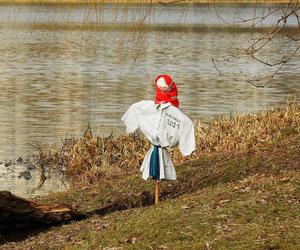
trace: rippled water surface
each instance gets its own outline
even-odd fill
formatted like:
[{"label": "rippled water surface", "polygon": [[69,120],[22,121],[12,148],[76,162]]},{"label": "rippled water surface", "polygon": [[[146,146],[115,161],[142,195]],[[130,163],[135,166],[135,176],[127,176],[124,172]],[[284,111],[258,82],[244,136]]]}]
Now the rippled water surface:
[{"label": "rippled water surface", "polygon": [[[278,16],[272,16],[254,29],[245,24],[240,24],[241,18],[251,18],[254,14],[261,15],[269,10],[264,7],[257,7],[256,12],[252,6],[239,6],[226,5],[214,6],[162,7],[136,6],[125,9],[111,5],[101,5],[94,7],[81,6],[3,5],[0,9],[0,49],[1,55],[0,72],[0,159],[14,159],[33,152],[33,148],[29,145],[37,142],[43,145],[58,144],[67,135],[81,135],[89,122],[95,132],[103,134],[118,130],[123,131],[120,118],[131,103],[144,99],[153,99],[154,94],[152,82],[155,76],[162,73],[170,73],[178,84],[181,107],[191,118],[206,121],[217,115],[241,112],[245,113],[258,110],[268,105],[286,101],[289,95],[300,97],[299,68],[300,54],[296,54],[277,76],[264,88],[256,88],[245,81],[249,78],[271,75],[274,70],[245,56],[238,56],[229,62],[222,61],[222,56],[229,56],[250,45],[254,39],[266,32],[262,27],[271,27]],[[298,45],[282,33],[263,50],[259,56],[272,62],[288,56]],[[289,23],[289,30],[298,37],[300,32],[296,28],[296,20]],[[220,76],[212,63],[212,58],[217,58],[217,64],[227,77]]]}]

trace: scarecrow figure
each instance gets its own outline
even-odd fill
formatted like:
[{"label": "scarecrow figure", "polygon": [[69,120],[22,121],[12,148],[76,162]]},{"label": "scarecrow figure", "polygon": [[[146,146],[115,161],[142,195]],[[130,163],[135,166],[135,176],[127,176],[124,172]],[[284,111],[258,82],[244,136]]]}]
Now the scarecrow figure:
[{"label": "scarecrow figure", "polygon": [[138,129],[139,129],[153,145],[146,155],[140,169],[142,173],[142,178],[146,180],[150,177],[156,180],[155,203],[158,204],[159,192],[159,185],[161,180],[176,180],[176,172],[167,149],[178,145],[183,156],[189,156],[195,149],[195,139],[193,122],[179,109],[179,102],[177,98],[177,88],[176,84],[169,75],[159,75],[155,80],[156,97],[154,101],[142,101],[132,104],[124,115],[121,120],[126,124],[126,133],[131,133]]}]

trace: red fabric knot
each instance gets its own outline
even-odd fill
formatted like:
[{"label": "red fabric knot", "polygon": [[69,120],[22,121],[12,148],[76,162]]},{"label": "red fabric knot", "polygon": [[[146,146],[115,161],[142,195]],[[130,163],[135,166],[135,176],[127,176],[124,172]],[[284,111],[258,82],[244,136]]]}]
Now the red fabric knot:
[{"label": "red fabric knot", "polygon": [[170,102],[172,105],[178,108],[179,108],[179,102],[177,98],[177,86],[176,84],[169,75],[160,75],[156,77],[155,82],[156,93],[155,102],[157,104]]}]

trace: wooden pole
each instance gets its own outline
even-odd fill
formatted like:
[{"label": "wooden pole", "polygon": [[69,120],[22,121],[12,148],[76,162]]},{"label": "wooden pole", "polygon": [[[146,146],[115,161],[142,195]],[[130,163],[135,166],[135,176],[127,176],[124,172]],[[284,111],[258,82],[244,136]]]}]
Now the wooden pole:
[{"label": "wooden pole", "polygon": [[155,186],[155,205],[158,205],[159,201],[160,191],[160,181],[156,181]]}]

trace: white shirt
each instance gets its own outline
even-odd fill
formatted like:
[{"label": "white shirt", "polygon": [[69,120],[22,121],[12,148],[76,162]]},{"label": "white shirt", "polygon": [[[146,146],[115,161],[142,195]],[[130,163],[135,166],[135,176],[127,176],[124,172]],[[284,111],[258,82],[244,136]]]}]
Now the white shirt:
[{"label": "white shirt", "polygon": [[[195,149],[195,139],[193,122],[179,109],[169,103],[159,104],[155,104],[154,101],[141,101],[131,105],[130,107],[121,119],[125,124],[127,133],[131,133],[138,129],[142,132],[153,145],[159,145],[159,157],[160,179],[176,180],[176,172],[167,150],[169,148],[179,145],[180,152],[185,156],[190,155]],[[140,169],[142,173],[142,177],[146,180],[149,176],[150,164],[150,160],[153,149],[153,146],[147,153]]]}]

